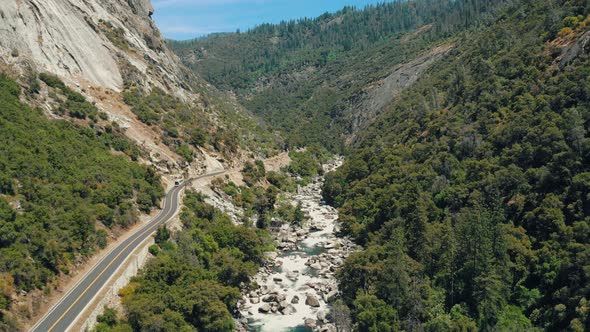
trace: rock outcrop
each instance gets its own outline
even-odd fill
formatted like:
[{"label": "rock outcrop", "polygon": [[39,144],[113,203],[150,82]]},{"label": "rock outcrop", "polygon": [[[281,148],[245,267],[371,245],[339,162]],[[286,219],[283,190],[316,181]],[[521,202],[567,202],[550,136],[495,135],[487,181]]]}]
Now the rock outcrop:
[{"label": "rock outcrop", "polygon": [[[108,115],[108,120],[116,123],[135,144],[146,152],[145,162],[155,167],[161,174],[169,177],[166,181],[173,182],[172,178],[186,171],[190,177],[200,174],[208,167],[207,159],[215,155],[208,149],[194,149],[195,160],[189,165],[167,144],[162,142],[162,128],[148,125],[140,121],[125,102],[121,92],[128,86],[133,86],[147,92],[157,88],[184,101],[196,110],[207,112],[207,121],[217,128],[240,127],[221,118],[220,111],[248,122],[251,116],[245,113],[242,108],[187,69],[167,47],[165,41],[151,17],[155,10],[149,0],[12,0],[0,2],[0,67],[7,68],[13,76],[29,77],[31,72],[47,72],[57,75],[68,87],[82,94],[100,110]],[[49,115],[54,117],[51,96],[41,93],[34,106],[41,106]]]},{"label": "rock outcrop", "polygon": [[347,111],[351,115],[353,120],[351,125],[353,134],[350,139],[354,142],[357,138],[357,134],[361,132],[371,124],[385,108],[407,88],[417,81],[426,70],[452,50],[453,45],[443,45],[434,48],[422,55],[406,63],[401,64],[392,70],[388,76],[370,85],[352,102]]},{"label": "rock outcrop", "polygon": [[121,1],[115,0],[95,1],[73,0],[26,0],[22,1],[0,1],[0,57],[11,62],[35,64],[39,70],[54,73],[68,81],[80,84],[85,83],[117,91],[122,89],[124,81],[124,71],[129,70],[128,66],[145,75],[147,83],[169,90],[181,86],[181,67],[172,53],[168,51],[160,34],[150,16],[154,10],[149,0],[135,0]]},{"label": "rock outcrop", "polygon": [[574,41],[568,44],[562,49],[562,54],[555,60],[560,69],[562,69],[571,63],[571,62],[582,54],[590,52],[590,30],[582,35]]},{"label": "rock outcrop", "polygon": [[140,77],[144,80],[141,84],[156,86],[175,94],[186,94],[185,89],[183,68],[172,53],[168,50],[160,33],[151,17],[154,10],[149,0],[110,0],[96,1],[74,0],[18,0],[18,1],[0,1],[0,58],[11,63],[26,63],[36,65],[39,71],[45,71],[57,74],[69,83],[96,86],[118,91],[122,90],[126,75],[132,72],[141,73]]}]

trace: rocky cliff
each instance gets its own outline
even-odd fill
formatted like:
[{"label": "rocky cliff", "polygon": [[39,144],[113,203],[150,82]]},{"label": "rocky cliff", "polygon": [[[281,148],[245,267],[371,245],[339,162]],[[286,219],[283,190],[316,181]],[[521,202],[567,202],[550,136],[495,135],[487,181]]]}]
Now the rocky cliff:
[{"label": "rocky cliff", "polygon": [[[154,10],[149,0],[12,0],[0,2],[0,69],[7,69],[27,83],[27,72],[48,72],[56,75],[75,91],[82,94],[122,128],[128,137],[145,152],[145,161],[153,165],[163,174],[178,174],[187,171],[191,174],[201,173],[214,152],[227,144],[223,140],[221,132],[235,134],[234,142],[254,141],[258,124],[234,101],[225,94],[218,91],[183,66],[176,56],[170,51],[151,16]],[[165,136],[171,129],[170,121],[164,119],[179,108],[157,110],[159,118],[154,124],[139,119],[131,107],[124,102],[123,92],[140,90],[147,94],[157,88],[160,96],[169,95],[185,104],[182,109],[186,110],[180,117],[196,119],[182,128],[177,122],[174,137]],[[197,125],[207,132],[212,139],[201,147],[191,148],[193,160],[188,168],[181,167],[188,158],[179,156],[177,148],[188,141],[189,134]],[[62,115],[55,114],[50,93],[42,92],[31,103],[44,109],[48,115],[58,117]]]},{"label": "rocky cliff", "polygon": [[[40,70],[55,73],[70,83],[93,85],[121,92],[126,78],[141,79],[143,84],[151,84],[176,93],[181,92],[181,70],[173,55],[168,51],[158,30],[151,18],[153,8],[148,0],[105,0],[99,1],[77,0],[17,0],[0,2],[0,56],[9,62],[18,64],[31,60]],[[129,77],[134,71],[143,74]]]}]

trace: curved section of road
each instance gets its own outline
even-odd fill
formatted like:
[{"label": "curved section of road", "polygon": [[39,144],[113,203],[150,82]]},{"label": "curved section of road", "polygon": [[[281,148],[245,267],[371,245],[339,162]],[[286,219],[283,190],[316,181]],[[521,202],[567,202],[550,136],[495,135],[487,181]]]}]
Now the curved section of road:
[{"label": "curved section of road", "polygon": [[179,194],[187,184],[195,180],[216,176],[225,172],[219,171],[188,180],[184,184],[173,187],[166,195],[162,211],[152,220],[109,252],[65,295],[31,328],[30,332],[39,332],[66,331],[92,300],[95,296],[123,264],[129,255],[154,232],[160,225],[164,224],[174,216],[179,207]]}]

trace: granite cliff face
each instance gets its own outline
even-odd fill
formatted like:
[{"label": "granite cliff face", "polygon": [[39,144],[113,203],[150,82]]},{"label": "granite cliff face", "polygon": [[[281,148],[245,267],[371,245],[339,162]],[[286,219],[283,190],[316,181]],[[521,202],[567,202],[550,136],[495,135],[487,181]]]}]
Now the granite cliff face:
[{"label": "granite cliff face", "polygon": [[129,0],[125,1],[113,0],[92,1],[84,0],[17,0],[0,2],[0,57],[12,64],[33,63],[38,71],[46,71],[57,74],[68,83],[92,85],[120,92],[126,79],[138,80],[144,85],[156,86],[175,94],[186,95],[181,86],[182,70],[174,56],[166,47],[162,37],[151,17],[154,10],[149,0]]},{"label": "granite cliff face", "polygon": [[[184,103],[187,110],[182,116],[196,118],[191,125],[203,124],[202,128],[213,136],[221,131],[235,133],[236,137],[252,136],[250,128],[259,128],[254,119],[236,102],[226,94],[220,92],[185,67],[174,53],[170,51],[151,16],[154,10],[149,0],[9,0],[0,2],[0,70],[10,72],[12,76],[18,76],[25,86],[30,73],[48,72],[57,75],[70,88],[82,94],[108,116],[108,120],[116,123],[135,144],[145,151],[145,162],[152,165],[163,174],[169,174],[173,177],[183,174],[195,175],[203,172],[211,160],[218,159],[219,144],[191,148],[192,160],[189,165],[178,153],[177,148],[182,143],[167,138],[162,118],[156,123],[143,123],[124,100],[123,92],[133,89],[148,93],[156,88]],[[55,102],[47,91],[42,91],[35,99],[27,101],[42,109],[51,117],[62,117],[54,112]],[[176,129],[186,138],[191,128]],[[225,160],[233,160],[240,152],[234,148],[233,155]],[[176,110],[161,109],[159,116],[164,117],[167,112]]]}]

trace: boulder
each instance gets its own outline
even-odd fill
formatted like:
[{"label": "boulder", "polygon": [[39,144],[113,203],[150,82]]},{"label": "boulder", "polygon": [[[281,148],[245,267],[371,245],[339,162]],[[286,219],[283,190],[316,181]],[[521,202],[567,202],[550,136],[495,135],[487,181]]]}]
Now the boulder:
[{"label": "boulder", "polygon": [[273,261],[278,257],[278,253],[276,252],[265,252],[264,254],[265,258],[269,261]]},{"label": "boulder", "polygon": [[338,292],[337,290],[333,290],[329,292],[325,295],[326,302],[332,303],[331,302],[335,301],[338,296]]},{"label": "boulder", "polygon": [[254,298],[250,298],[250,302],[253,304],[258,304],[260,302],[260,298],[258,297],[252,297]]},{"label": "boulder", "polygon": [[279,302],[279,310],[283,311],[282,310],[284,309],[289,305],[287,301],[283,301]]},{"label": "boulder", "polygon": [[317,313],[317,317],[318,321],[325,322],[327,321],[326,316],[326,312],[323,310],[319,310]]},{"label": "boulder", "polygon": [[298,304],[299,302],[299,297],[296,295],[292,298],[291,303],[294,304]]},{"label": "boulder", "polygon": [[288,272],[286,275],[287,278],[292,281],[296,281],[298,278],[297,273],[292,272]]},{"label": "boulder", "polygon": [[292,314],[296,312],[296,310],[294,306],[290,304],[288,304],[285,308],[281,310],[281,313],[284,315],[288,315]]},{"label": "boulder", "polygon": [[307,295],[307,296],[305,304],[310,306],[313,307],[319,307],[320,305],[320,304],[316,297],[312,295]]},{"label": "boulder", "polygon": [[268,303],[272,302],[276,302],[276,298],[277,298],[275,294],[269,294],[271,295],[264,296],[262,299],[263,302]]},{"label": "boulder", "polygon": [[305,326],[309,328],[313,328],[312,329],[316,327],[316,325],[317,325],[315,320],[310,318],[306,319],[305,320]]},{"label": "boulder", "polygon": [[259,307],[258,311],[261,313],[268,313],[271,309],[270,305],[266,303],[265,304],[260,307]]}]

